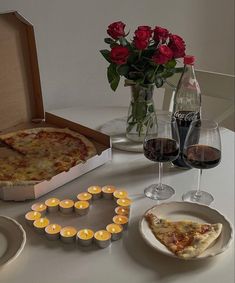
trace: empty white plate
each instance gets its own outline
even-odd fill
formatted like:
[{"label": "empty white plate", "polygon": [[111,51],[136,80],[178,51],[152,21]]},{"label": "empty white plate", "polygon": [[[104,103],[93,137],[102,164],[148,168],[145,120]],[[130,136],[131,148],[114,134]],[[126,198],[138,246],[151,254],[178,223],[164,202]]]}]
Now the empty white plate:
[{"label": "empty white plate", "polygon": [[25,245],[26,239],[26,234],[23,228],[18,222],[13,219],[9,217],[3,216],[0,215],[0,267],[1,267],[6,264],[11,262],[13,260],[20,254],[23,249]]},{"label": "empty white plate", "polygon": [[[206,250],[199,256],[192,259],[202,259],[214,256],[219,254],[225,251],[229,246],[233,238],[233,230],[232,226],[226,218],[218,211],[207,206],[194,203],[186,202],[170,202],[168,203],[164,203],[157,205],[146,211],[145,215],[150,212],[154,214],[159,218],[162,218],[174,221],[185,220],[189,220],[201,223],[222,223],[223,225],[222,231],[219,237],[212,246],[211,246]],[[169,256],[174,257],[178,257],[171,252],[160,242],[156,239],[149,226],[144,216],[140,221],[140,230],[141,234],[146,242],[152,247],[157,250]]]}]

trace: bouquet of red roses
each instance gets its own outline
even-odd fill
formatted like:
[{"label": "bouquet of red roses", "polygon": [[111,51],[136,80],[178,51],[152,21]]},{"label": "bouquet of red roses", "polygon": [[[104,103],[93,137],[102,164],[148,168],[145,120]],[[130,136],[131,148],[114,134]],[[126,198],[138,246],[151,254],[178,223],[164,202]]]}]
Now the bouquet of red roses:
[{"label": "bouquet of red roses", "polygon": [[107,32],[110,37],[104,39],[105,43],[109,44],[110,50],[105,49],[100,51],[106,60],[110,63],[107,69],[108,80],[113,91],[115,91],[119,83],[121,75],[126,78],[125,85],[130,85],[137,84],[143,87],[155,84],[157,87],[161,87],[168,77],[172,76],[175,72],[182,72],[182,68],[176,68],[177,58],[184,57],[185,53],[185,42],[180,36],[170,33],[167,29],[157,26],[153,29],[148,26],[140,26],[135,30],[133,38],[129,41],[127,37],[129,33],[125,33],[125,24],[120,21],[112,23],[108,27]]}]

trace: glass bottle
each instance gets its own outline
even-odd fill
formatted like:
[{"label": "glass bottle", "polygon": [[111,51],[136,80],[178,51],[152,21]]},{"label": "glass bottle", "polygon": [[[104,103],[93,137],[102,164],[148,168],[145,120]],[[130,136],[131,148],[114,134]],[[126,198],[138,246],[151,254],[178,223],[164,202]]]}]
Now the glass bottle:
[{"label": "glass bottle", "polygon": [[[175,96],[174,95],[173,115],[177,121],[180,140],[180,152],[179,156],[176,160],[172,162],[175,165],[187,169],[191,168],[185,163],[183,157],[183,150],[184,142],[190,126],[191,122],[196,119],[200,119],[201,115],[201,93],[199,85],[195,75],[194,64],[195,60],[194,56],[188,55],[184,57],[184,70],[179,81],[177,86]],[[197,139],[197,137],[194,138]]]}]

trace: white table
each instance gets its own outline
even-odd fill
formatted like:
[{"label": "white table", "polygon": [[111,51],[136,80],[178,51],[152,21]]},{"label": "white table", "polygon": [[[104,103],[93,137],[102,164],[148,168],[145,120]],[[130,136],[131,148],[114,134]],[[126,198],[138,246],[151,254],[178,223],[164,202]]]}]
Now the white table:
[{"label": "white table", "polygon": [[[119,151],[114,151],[113,160],[101,167],[61,187],[40,199],[42,201],[52,196],[56,196],[60,198],[70,197],[72,198],[92,184],[113,184],[127,189],[130,196],[134,201],[132,207],[130,225],[122,240],[113,243],[109,248],[101,250],[93,248],[87,251],[57,242],[51,242],[36,233],[24,223],[24,215],[34,201],[18,203],[0,201],[0,214],[16,218],[24,227],[27,234],[27,244],[21,255],[13,262],[0,270],[0,283],[51,283],[74,282],[91,283],[110,282],[114,283],[129,282],[142,283],[149,282],[196,283],[200,282],[217,283],[234,283],[234,250],[233,245],[224,253],[212,259],[200,261],[186,262],[167,257],[153,250],[143,241],[138,230],[139,219],[148,208],[157,203],[143,196],[143,189],[157,179],[157,165],[149,161],[140,153],[130,153]],[[204,170],[202,184],[216,198],[212,206],[219,210],[229,218],[232,223],[234,222],[234,133],[223,128],[221,132],[223,149],[222,162],[218,167],[210,170]],[[61,116],[94,128],[109,120],[126,114],[126,108],[100,108],[96,109],[82,108],[83,109],[74,108],[52,111]],[[185,171],[171,168],[166,166],[164,174],[164,181],[175,188],[177,194],[169,200],[181,200],[182,193],[195,187],[197,182],[197,170]],[[105,210],[98,206],[93,211],[90,220],[99,226],[92,218],[97,213],[97,219],[104,219],[100,222],[109,220],[110,206]]]}]

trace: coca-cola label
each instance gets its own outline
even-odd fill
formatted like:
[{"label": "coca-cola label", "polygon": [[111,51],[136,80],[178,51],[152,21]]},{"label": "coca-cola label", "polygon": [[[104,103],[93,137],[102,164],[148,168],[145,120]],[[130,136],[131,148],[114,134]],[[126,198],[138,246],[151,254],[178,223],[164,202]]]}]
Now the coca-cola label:
[{"label": "coca-cola label", "polygon": [[185,111],[177,111],[174,113],[174,117],[179,120],[184,121],[190,122],[199,118],[199,112]]}]

